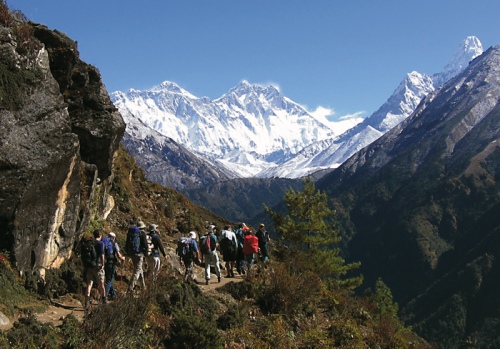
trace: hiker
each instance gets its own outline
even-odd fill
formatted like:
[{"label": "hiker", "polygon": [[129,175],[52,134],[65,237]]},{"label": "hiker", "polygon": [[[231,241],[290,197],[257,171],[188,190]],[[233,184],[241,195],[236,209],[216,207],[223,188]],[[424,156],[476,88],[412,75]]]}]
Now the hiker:
[{"label": "hiker", "polygon": [[265,226],[263,223],[261,223],[258,230],[255,234],[259,241],[260,256],[260,260],[265,263],[267,263],[269,256],[268,248],[270,240],[270,236],[268,232],[266,231]]},{"label": "hiker", "polygon": [[200,237],[200,242],[199,247],[202,254],[205,265],[205,273],[206,285],[210,284],[209,283],[210,277],[210,267],[212,262],[214,263],[215,271],[218,278],[218,282],[222,281],[221,280],[221,275],[219,263],[219,258],[217,252],[217,238],[215,234],[216,228],[214,225],[209,225],[207,233],[204,236]]},{"label": "hiker", "polygon": [[243,246],[245,234],[245,230],[249,229],[248,228],[245,223],[240,223],[239,222],[238,229],[234,232],[237,239],[238,244],[237,247],[236,266],[237,271],[240,275],[245,273],[244,267],[246,263],[245,262],[245,258],[243,252]]},{"label": "hiker", "polygon": [[120,261],[125,261],[125,257],[121,254],[120,249],[116,241],[116,235],[114,232],[110,232],[107,237],[102,238],[105,250],[105,265],[104,269],[105,273],[105,292],[107,299],[115,299],[117,296],[117,294],[113,284],[114,284],[117,263]]},{"label": "hiker", "polygon": [[99,230],[94,230],[93,235],[94,239],[90,238],[84,241],[82,247],[82,260],[85,268],[84,273],[87,284],[85,299],[85,309],[87,312],[90,308],[90,297],[93,284],[95,283],[98,290],[102,297],[102,302],[105,303],[107,302],[104,285],[105,280],[104,261],[105,263],[104,249],[104,245],[101,239],[101,234]]},{"label": "hiker", "polygon": [[229,278],[234,277],[234,273],[233,269],[234,269],[237,256],[238,248],[237,249],[238,244],[236,236],[232,229],[231,225],[226,225],[221,232],[221,239],[220,244],[221,251],[223,255],[223,260],[225,263],[225,267],[227,271],[227,277]]},{"label": "hiker", "polygon": [[248,229],[245,233],[246,233],[244,241],[243,252],[244,253],[247,267],[248,276],[251,277],[251,270],[254,263],[257,263],[257,258],[259,251],[259,243],[258,239],[255,235],[255,233],[252,229]]},{"label": "hiker", "polygon": [[144,289],[146,287],[144,279],[143,271],[144,255],[147,248],[147,240],[145,231],[146,225],[140,220],[136,226],[129,227],[126,246],[127,254],[131,257],[133,264],[134,271],[130,282],[128,290],[133,291],[136,283],[141,275],[142,277],[142,284]]},{"label": "hiker", "polygon": [[[160,258],[160,252],[166,259],[166,254],[161,240],[159,234],[158,225],[154,224],[149,225],[148,244],[148,255],[147,259],[148,263],[148,272],[150,267],[152,270],[152,276],[153,282],[156,282],[158,274],[160,270],[161,263]],[[151,251],[149,251],[149,246],[151,246]]]},{"label": "hiker", "polygon": [[194,274],[193,269],[193,263],[195,260],[198,264],[202,264],[201,263],[198,246],[196,242],[197,235],[195,231],[191,231],[188,237],[179,238],[178,243],[177,253],[180,258],[180,264],[185,266],[184,282],[188,282],[190,278],[192,282],[198,283]]}]

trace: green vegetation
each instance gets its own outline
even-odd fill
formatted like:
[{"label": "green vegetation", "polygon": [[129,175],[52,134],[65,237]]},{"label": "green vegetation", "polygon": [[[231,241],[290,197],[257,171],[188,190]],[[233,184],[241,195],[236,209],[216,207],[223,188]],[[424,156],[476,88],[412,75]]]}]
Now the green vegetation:
[{"label": "green vegetation", "polygon": [[[330,220],[333,212],[327,209],[325,195],[315,191],[312,183],[307,182],[304,191],[290,191],[287,195],[288,202],[297,203],[302,198],[309,200],[309,206],[317,206],[309,226],[300,220],[285,225],[289,236],[297,238],[288,246],[273,243],[271,260],[267,268],[263,268],[255,276],[236,283],[229,283],[217,290],[216,295],[203,293],[197,285],[183,282],[177,271],[169,263],[164,267],[156,285],[143,291],[136,297],[124,296],[106,305],[95,306],[82,324],[69,315],[58,328],[41,323],[25,312],[14,327],[0,335],[0,345],[17,341],[13,348],[34,348],[33,343],[42,343],[45,348],[151,348],[365,348],[431,348],[397,318],[397,307],[388,288],[381,281],[372,292],[362,296],[353,295],[353,283],[341,278],[354,267],[346,265],[336,251],[332,254],[326,253],[326,245],[338,242],[337,229],[333,228]],[[160,220],[173,229],[190,214],[199,226],[206,220],[223,221],[184,199],[179,194],[146,181],[129,156],[121,149],[116,160],[116,175],[113,187],[115,198],[125,196],[132,203],[124,213],[119,204],[105,222],[105,229],[114,230],[123,240],[126,218],[132,213],[149,221]],[[80,258],[76,256],[57,270],[48,270],[44,287],[29,288],[43,298],[55,298],[66,293],[77,293],[82,284]],[[0,283],[0,295],[6,295],[18,303],[30,295],[18,280],[17,291],[6,293],[12,281]],[[308,233],[302,238],[291,229],[299,229]],[[162,216],[168,203],[172,217]],[[123,282],[115,282],[115,286],[123,290]],[[327,264],[320,261],[325,257],[331,259]],[[293,217],[281,216],[286,223]],[[9,268],[11,279],[16,272]],[[293,214],[304,214],[295,209]],[[319,232],[312,234],[313,228]]]},{"label": "green vegetation", "polygon": [[341,240],[338,227],[333,219],[335,212],[328,207],[328,199],[327,195],[316,190],[315,186],[311,179],[304,179],[304,190],[298,190],[290,189],[285,193],[284,200],[289,213],[285,214],[274,211],[268,207],[264,207],[273,219],[276,232],[280,234],[285,242],[289,245],[292,255],[296,255],[301,262],[301,268],[294,272],[300,275],[305,272],[311,272],[316,274],[328,283],[334,285],[354,288],[360,285],[362,280],[360,277],[341,280],[348,272],[359,267],[359,263],[346,264],[344,259],[340,255],[340,248],[337,246]]}]

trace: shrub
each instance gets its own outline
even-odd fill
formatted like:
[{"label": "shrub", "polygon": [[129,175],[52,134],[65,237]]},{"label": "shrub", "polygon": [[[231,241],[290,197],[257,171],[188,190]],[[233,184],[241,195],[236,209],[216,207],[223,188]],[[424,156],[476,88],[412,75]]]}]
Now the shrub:
[{"label": "shrub", "polygon": [[243,326],[246,320],[246,315],[247,307],[242,304],[235,304],[230,306],[228,310],[221,315],[217,320],[217,325],[219,329],[223,330],[227,330],[237,328]]},{"label": "shrub", "polygon": [[298,313],[305,313],[311,316],[316,310],[316,303],[322,291],[322,283],[319,277],[315,273],[307,272],[300,275],[291,274],[285,265],[276,265],[269,270],[270,276],[268,280],[266,279],[267,284],[262,284],[256,300],[264,313],[290,315],[294,315]]},{"label": "shrub", "polygon": [[87,338],[92,338],[91,343],[88,343],[89,347],[102,348],[148,348],[148,342],[150,342],[147,331],[147,324],[148,316],[151,311],[152,298],[150,292],[143,292],[139,298],[131,297],[133,296],[119,298],[110,304],[95,306],[86,317],[82,328]]},{"label": "shrub", "polygon": [[64,343],[62,343],[61,347],[66,349],[81,348],[83,347],[85,342],[88,340],[85,335],[85,333],[80,330],[81,324],[74,316],[70,314],[64,319],[62,324],[60,328],[62,334],[64,338]]},{"label": "shrub", "polygon": [[166,347],[176,349],[197,349],[213,348],[215,349],[223,347],[222,339],[216,327],[215,321],[208,321],[202,317],[184,312],[181,308],[173,313],[173,323],[171,327],[169,336],[164,343]]},{"label": "shrub", "polygon": [[333,322],[329,329],[329,333],[331,338],[335,341],[337,347],[345,349],[363,349],[364,347],[363,338],[358,326],[351,321],[344,319],[338,319]]},{"label": "shrub", "polygon": [[239,282],[235,283],[236,282],[229,283],[223,286],[221,290],[230,294],[234,299],[242,301],[248,298],[250,299],[255,297],[256,288],[256,284],[250,281],[245,279],[243,282]]},{"label": "shrub", "polygon": [[54,349],[59,348],[58,336],[56,330],[48,324],[43,324],[37,321],[35,315],[30,314],[26,317],[20,318],[7,333],[6,336],[11,348],[35,348]]}]

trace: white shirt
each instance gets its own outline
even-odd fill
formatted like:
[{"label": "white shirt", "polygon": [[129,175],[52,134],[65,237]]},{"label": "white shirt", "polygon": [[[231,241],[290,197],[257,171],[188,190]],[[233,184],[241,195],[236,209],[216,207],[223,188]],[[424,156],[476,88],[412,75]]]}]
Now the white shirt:
[{"label": "white shirt", "polygon": [[225,237],[232,241],[237,242],[237,240],[236,236],[234,232],[229,230],[222,230],[221,233],[221,238],[223,238]]}]

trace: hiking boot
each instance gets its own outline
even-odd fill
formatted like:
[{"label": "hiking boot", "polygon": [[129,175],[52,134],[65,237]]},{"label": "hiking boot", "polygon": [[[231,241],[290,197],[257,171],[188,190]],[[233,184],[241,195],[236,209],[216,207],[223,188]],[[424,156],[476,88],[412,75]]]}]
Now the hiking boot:
[{"label": "hiking boot", "polygon": [[218,277],[218,281],[220,284],[221,280],[221,277]]},{"label": "hiking boot", "polygon": [[209,279],[206,280],[206,285],[209,285]]}]

